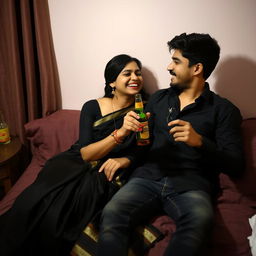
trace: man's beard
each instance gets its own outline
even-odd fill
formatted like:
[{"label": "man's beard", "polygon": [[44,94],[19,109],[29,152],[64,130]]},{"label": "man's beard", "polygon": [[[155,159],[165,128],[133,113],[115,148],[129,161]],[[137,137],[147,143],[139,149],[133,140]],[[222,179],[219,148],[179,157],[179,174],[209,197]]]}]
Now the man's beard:
[{"label": "man's beard", "polygon": [[171,87],[178,90],[183,90],[191,88],[189,87],[191,86],[187,83],[172,83],[171,81],[170,86]]},{"label": "man's beard", "polygon": [[[171,81],[170,86],[171,87],[178,90],[182,90],[190,88],[189,82],[191,81],[189,80],[179,83],[172,83]],[[176,73],[171,70],[169,70],[169,72],[171,75],[176,77]]]},{"label": "man's beard", "polygon": [[[171,81],[170,86],[171,87],[174,89],[176,89],[182,91],[190,88],[189,81],[190,83],[190,79],[187,79],[187,80],[180,83],[172,83]],[[171,70],[169,70],[170,75],[177,77],[176,73]]]}]

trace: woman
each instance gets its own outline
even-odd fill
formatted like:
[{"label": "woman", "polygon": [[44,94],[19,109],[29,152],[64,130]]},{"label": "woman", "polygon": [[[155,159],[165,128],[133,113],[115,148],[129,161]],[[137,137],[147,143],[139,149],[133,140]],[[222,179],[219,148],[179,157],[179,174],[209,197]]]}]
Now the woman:
[{"label": "woman", "polygon": [[108,62],[105,69],[105,96],[99,99],[86,102],[81,111],[79,140],[69,150],[58,155],[47,161],[35,182],[30,186],[19,196],[10,210],[0,217],[0,256],[19,255],[62,255],[68,255],[80,233],[96,212],[103,207],[113,193],[112,181],[116,172],[135,164],[136,146],[134,132],[140,130],[140,123],[131,123],[132,119],[139,118],[135,112],[131,111],[134,105],[134,95],[141,91],[143,80],[141,74],[141,65],[140,61],[127,55],[118,55]]}]

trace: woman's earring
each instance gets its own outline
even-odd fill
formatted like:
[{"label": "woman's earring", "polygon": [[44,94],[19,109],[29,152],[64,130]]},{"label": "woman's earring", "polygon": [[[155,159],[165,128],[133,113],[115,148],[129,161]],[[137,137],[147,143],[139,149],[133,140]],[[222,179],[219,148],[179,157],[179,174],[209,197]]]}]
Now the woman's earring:
[{"label": "woman's earring", "polygon": [[112,87],[112,94],[114,94],[116,88],[114,87]]}]

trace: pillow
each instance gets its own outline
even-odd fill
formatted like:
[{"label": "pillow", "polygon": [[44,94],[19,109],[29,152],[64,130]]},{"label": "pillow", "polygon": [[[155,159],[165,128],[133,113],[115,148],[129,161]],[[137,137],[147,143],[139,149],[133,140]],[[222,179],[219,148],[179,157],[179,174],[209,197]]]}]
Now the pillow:
[{"label": "pillow", "polygon": [[59,110],[48,116],[38,119],[34,120],[30,122],[25,125],[25,131],[27,139],[31,142],[31,150],[33,155],[38,161],[41,166],[43,166],[46,160],[59,153],[66,150],[78,139],[79,127],[79,122],[80,110]]},{"label": "pillow", "polygon": [[220,174],[220,184],[223,191],[223,196],[222,194],[221,200],[226,200],[226,202],[230,201],[230,203],[239,202],[242,200],[246,200],[246,203],[251,205],[252,207],[256,207],[256,191],[255,187],[256,173],[256,118],[252,118],[243,120],[242,125],[242,131],[244,152],[245,160],[246,164],[244,173],[242,177],[236,179],[232,179],[224,174]]}]

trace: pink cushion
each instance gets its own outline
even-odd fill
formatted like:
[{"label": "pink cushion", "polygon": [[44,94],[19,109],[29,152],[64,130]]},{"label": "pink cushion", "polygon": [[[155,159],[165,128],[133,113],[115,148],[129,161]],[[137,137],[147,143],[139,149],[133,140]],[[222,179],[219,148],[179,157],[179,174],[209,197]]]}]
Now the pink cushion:
[{"label": "pink cushion", "polygon": [[46,160],[55,155],[61,152],[66,150],[78,139],[79,125],[79,121],[80,111],[76,110],[60,110],[44,118],[38,119],[30,122],[25,125],[25,130],[27,139],[31,142],[31,148],[33,156],[37,159],[39,163],[42,167]]}]

